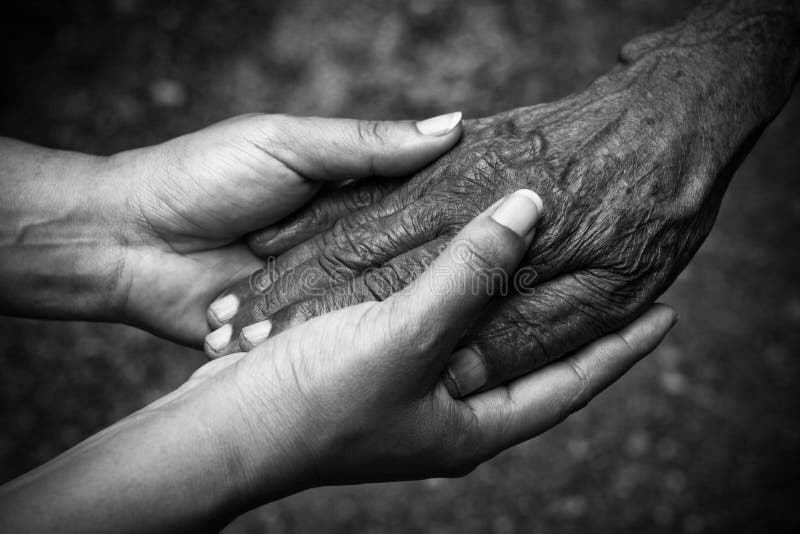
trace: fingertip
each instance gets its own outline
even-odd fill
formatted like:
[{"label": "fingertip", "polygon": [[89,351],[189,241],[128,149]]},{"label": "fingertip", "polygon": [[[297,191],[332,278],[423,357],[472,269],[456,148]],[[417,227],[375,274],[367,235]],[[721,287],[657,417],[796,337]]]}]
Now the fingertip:
[{"label": "fingertip", "polygon": [[529,189],[520,189],[516,191],[515,190],[515,194],[519,194],[524,196],[530,199],[536,206],[540,217],[544,209],[543,201],[539,195],[535,192]]},{"label": "fingertip", "polygon": [[520,189],[509,195],[495,208],[491,216],[494,221],[508,228],[521,237],[529,235],[538,222],[543,209],[543,203],[539,195],[532,191],[527,189]]},{"label": "fingertip", "polygon": [[671,306],[661,303],[656,303],[637,319],[622,329],[619,334],[634,351],[642,357],[651,352],[662,340],[676,323],[678,319],[677,313]]},{"label": "fingertip", "polygon": [[206,335],[204,342],[204,348],[205,352],[210,359],[214,359],[227,354],[226,350],[231,341],[233,330],[232,325],[226,324]]},{"label": "fingertip", "polygon": [[656,330],[662,332],[665,334],[678,322],[679,318],[678,314],[672,306],[662,303],[654,303],[651,307],[645,314],[649,319]]},{"label": "fingertip", "polygon": [[249,249],[259,257],[264,258],[273,255],[272,250],[275,244],[274,242],[276,237],[278,236],[279,231],[278,226],[274,225],[263,229],[259,230],[247,236],[246,241]]},{"label": "fingertip", "polygon": [[228,322],[234,317],[238,310],[239,306],[239,300],[237,296],[229,293],[212,302],[207,309],[207,321],[212,327],[217,328]]},{"label": "fingertip", "polygon": [[268,338],[272,329],[272,322],[269,320],[265,320],[246,326],[241,329],[239,340],[240,347],[245,351],[249,350],[263,342]]},{"label": "fingertip", "polygon": [[485,385],[488,380],[488,371],[481,355],[471,347],[465,347],[453,352],[442,379],[445,385],[453,398],[461,398],[473,393]]},{"label": "fingertip", "polygon": [[426,136],[435,137],[443,137],[456,132],[460,127],[462,119],[462,112],[458,111],[437,116],[416,122],[416,127],[418,132]]}]

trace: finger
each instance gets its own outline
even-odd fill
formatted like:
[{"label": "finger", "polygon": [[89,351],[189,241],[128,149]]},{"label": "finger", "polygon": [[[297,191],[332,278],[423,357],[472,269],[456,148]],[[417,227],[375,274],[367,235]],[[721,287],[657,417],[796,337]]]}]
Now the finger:
[{"label": "finger", "polygon": [[377,121],[272,115],[266,116],[265,138],[262,144],[265,151],[302,176],[314,180],[339,180],[375,176],[396,177],[408,175],[424,166],[453,146],[461,136],[461,112],[455,112],[418,122],[408,121]]},{"label": "finger", "polygon": [[210,329],[215,330],[228,323],[248,306],[256,293],[257,281],[266,273],[274,271],[274,260],[269,258],[263,265],[246,276],[240,278],[225,289],[208,307],[206,313],[206,319]]},{"label": "finger", "polygon": [[[346,253],[349,246],[357,242],[367,245],[380,240],[387,234],[385,226],[369,227],[375,230],[374,235],[365,236],[358,240],[351,239],[351,233],[361,231],[372,222],[391,215],[405,205],[407,199],[404,195],[396,194],[386,197],[368,210],[361,210],[336,221],[333,228],[299,245],[277,258],[269,257],[262,267],[231,285],[212,302],[206,313],[207,321],[210,327],[215,330],[230,322],[239,312],[241,306],[248,305],[252,301],[266,295],[283,305],[302,298],[295,295],[296,290],[290,288],[292,295],[284,295],[271,287],[276,281],[288,278],[294,273],[303,273],[306,289],[312,278],[320,274],[319,268],[312,271],[303,268],[303,264],[326,254],[332,262],[336,262],[337,254],[351,258],[357,258],[355,251],[350,246],[350,254]],[[258,317],[263,318],[269,307],[271,312],[279,308],[262,303],[263,311]],[[288,279],[282,286],[290,287]],[[415,217],[414,220],[421,221],[424,217]],[[242,315],[247,316],[249,312],[245,310]],[[302,295],[303,300],[309,295]],[[329,287],[329,283],[321,287]]]},{"label": "finger", "polygon": [[[264,311],[268,305],[257,302],[255,298],[247,299],[242,309],[228,325],[213,332],[206,338],[205,351],[211,359],[233,352],[250,350],[267,338],[325,313],[369,301],[384,300],[410,283],[440,254],[447,244],[448,238],[441,237],[392,259],[378,268],[369,270],[356,277],[326,291],[304,291],[293,303],[277,308],[271,314]],[[297,276],[298,285],[308,284],[312,277]]]},{"label": "finger", "polygon": [[302,209],[271,226],[251,234],[248,238],[248,244],[252,252],[260,257],[276,256],[305,241],[331,228],[337,220],[368,206],[375,204],[396,188],[400,182],[389,180],[369,180],[349,185],[318,196]]},{"label": "finger", "polygon": [[[314,317],[339,309],[370,301],[382,301],[401,290],[415,279],[442,252],[447,242],[447,238],[441,237],[395,258],[378,268],[369,270],[342,285],[334,287],[318,296],[299,301],[281,308],[269,317],[271,324],[271,336],[307,321]],[[249,350],[253,342],[246,336],[240,336],[239,350]]]},{"label": "finger", "polygon": [[[276,275],[280,276],[285,269],[292,269],[320,255],[330,244],[346,244],[350,233],[375,221],[382,220],[394,214],[409,205],[414,199],[408,197],[407,193],[398,191],[387,195],[377,203],[345,216],[335,221],[333,226],[327,231],[321,233],[295,246],[278,257],[276,263]],[[379,233],[384,233],[387,229],[383,226],[378,228]]]},{"label": "finger", "polygon": [[439,234],[440,224],[435,209],[416,206],[412,209],[406,209],[386,217],[372,221],[346,231],[340,230],[338,226],[323,239],[326,243],[320,246],[319,253],[297,266],[291,266],[295,258],[279,258],[275,263],[274,269],[266,270],[253,278],[252,288],[264,295],[263,305],[265,314],[270,314],[289,304],[320,295],[329,288],[341,286],[356,278],[365,271],[384,264],[436,238]]},{"label": "finger", "polygon": [[[532,191],[520,190],[504,198],[477,217],[460,231],[440,256],[406,289],[386,301],[386,331],[413,332],[419,343],[419,347],[439,348],[442,343],[447,344],[462,334],[466,326],[502,285],[516,268],[532,240],[534,227],[542,211],[541,199]],[[432,355],[441,351],[429,350]]]},{"label": "finger", "polygon": [[[211,360],[232,353],[248,349],[240,348],[239,340],[244,329],[253,341],[252,346],[257,345],[268,337],[270,333],[271,325],[266,321],[267,317],[262,308],[260,296],[251,294],[239,299],[237,314],[230,321],[213,329],[211,333],[207,334],[204,341],[204,351]],[[244,289],[237,285],[238,293],[244,293]]]},{"label": "finger", "polygon": [[[244,311],[239,313],[229,325],[214,332],[207,337],[205,349],[208,355],[213,358],[231,352],[246,350],[263,341],[261,335],[273,335],[324,313],[370,300],[381,300],[396,292],[412,280],[440,255],[447,238],[441,237],[393,258],[377,269],[372,269],[354,278],[349,278],[325,291],[317,279],[323,271],[319,264],[308,263],[291,274],[285,273],[277,282],[270,285],[262,302],[254,304],[251,298]],[[495,244],[502,250],[514,250],[506,244],[508,240],[519,241],[522,248],[517,252],[522,255],[534,236],[530,230],[524,237],[513,237],[515,233],[490,218],[496,210],[498,217],[511,217],[510,226],[518,225],[514,218],[519,216],[519,198],[506,208],[506,215],[502,216],[498,207],[502,200],[497,202],[484,213],[482,226],[492,228],[504,235]],[[533,192],[526,192],[521,195],[528,204],[521,207],[532,209],[537,218],[541,201]],[[475,249],[468,246],[459,253],[476,254]],[[250,338],[251,327],[260,334],[255,341]],[[398,251],[391,249],[386,256],[394,256]],[[378,262],[373,258],[366,262],[369,266]],[[294,299],[294,303],[281,302],[285,298]],[[480,231],[471,230],[469,235],[476,236]],[[490,256],[478,251],[485,260]],[[502,270],[504,264],[500,263],[496,267]],[[368,231],[368,235],[374,236],[376,232]],[[460,261],[460,257],[454,257],[453,261]],[[462,290],[461,295],[467,296],[467,292]],[[530,200],[529,194],[536,200]]]},{"label": "finger", "polygon": [[486,322],[478,321],[453,355],[444,378],[445,384],[453,396],[457,398],[504,383],[526,374],[570,353],[629,322],[647,303],[647,294],[634,288],[619,287],[612,276],[600,272],[582,271],[558,277],[531,287],[530,282],[522,282],[517,278],[537,275],[521,268],[516,274],[512,286],[521,289],[489,304],[483,316],[489,318]]},{"label": "finger", "polygon": [[676,322],[677,317],[673,309],[663,304],[656,304],[640,317],[620,331],[601,338],[571,356],[503,386],[469,397],[465,401],[465,413],[474,419],[477,429],[487,446],[489,456],[544,432],[587,404],[594,397],[618,379],[643,357],[652,352]]}]

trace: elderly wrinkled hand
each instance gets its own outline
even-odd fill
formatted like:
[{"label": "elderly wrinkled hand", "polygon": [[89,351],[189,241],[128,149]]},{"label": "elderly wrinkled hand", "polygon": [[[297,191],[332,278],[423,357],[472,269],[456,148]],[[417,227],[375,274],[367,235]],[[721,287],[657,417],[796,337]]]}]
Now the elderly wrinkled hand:
[{"label": "elderly wrinkled hand", "polygon": [[[534,227],[543,209],[538,195],[523,189],[500,200],[462,229],[413,283],[382,302],[366,302],[318,317],[268,339],[249,352],[223,356],[210,363],[199,379],[215,376],[220,382],[235,380],[238,401],[221,408],[233,420],[244,420],[243,432],[231,433],[230,446],[249,478],[246,486],[258,496],[255,501],[266,499],[276,476],[285,471],[303,474],[295,482],[300,488],[330,484],[355,483],[461,475],[510,446],[536,436],[581,407],[653,349],[673,324],[676,316],[670,308],[659,304],[619,333],[599,340],[569,358],[507,385],[463,399],[453,399],[445,386],[445,369],[452,354],[470,350],[457,345],[462,334],[492,297],[513,281],[513,272],[534,237]],[[280,462],[264,453],[264,437],[274,435],[275,429],[283,429]]]},{"label": "elderly wrinkled hand", "polygon": [[[249,347],[241,328],[268,321],[275,333],[333,309],[368,300],[383,299],[410,283],[470,218],[508,192],[523,186],[539,191],[548,207],[537,237],[523,263],[530,291],[511,293],[489,304],[463,341],[474,349],[470,361],[453,361],[453,393],[461,395],[520,376],[628,323],[665,290],[694,254],[710,230],[729,177],[765,123],[780,109],[790,91],[795,70],[777,68],[782,57],[788,64],[796,58],[797,39],[786,39],[790,32],[767,32],[793,23],[777,11],[767,16],[732,7],[704,7],[680,26],[635,40],[623,48],[621,65],[583,91],[559,101],[465,122],[463,139],[452,151],[368,207],[329,217],[342,199],[321,197],[303,211],[251,237],[251,247],[260,257],[276,257],[246,283],[231,287],[226,294],[240,306],[229,323],[233,338],[227,352]],[[771,82],[745,94],[720,81],[741,75],[738,62],[745,53],[752,66],[747,75]],[[482,366],[481,379],[459,375],[458,368]]]},{"label": "elderly wrinkled hand", "polygon": [[[366,302],[321,316],[270,338],[249,352],[222,356],[200,368],[181,388],[90,438],[45,466],[0,488],[0,523],[5,531],[51,531],[70,517],[70,530],[82,532],[147,532],[216,530],[253,507],[314,486],[461,475],[510,446],[540,434],[586,404],[655,347],[676,320],[672,309],[658,304],[620,332],[599,340],[564,360],[500,387],[458,400],[447,390],[445,369],[452,355],[472,350],[459,345],[459,339],[491,297],[513,282],[512,274],[531,243],[543,207],[540,197],[525,189],[502,199],[461,230],[415,282],[382,302]],[[41,513],[41,495],[47,495],[47,513]],[[103,514],[96,514],[98,498],[103,501]]]}]

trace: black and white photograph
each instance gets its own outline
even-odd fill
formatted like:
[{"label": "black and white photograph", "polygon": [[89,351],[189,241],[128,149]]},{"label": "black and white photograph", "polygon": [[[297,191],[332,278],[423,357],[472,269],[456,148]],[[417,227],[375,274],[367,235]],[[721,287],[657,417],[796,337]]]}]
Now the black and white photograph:
[{"label": "black and white photograph", "polygon": [[0,91],[0,533],[396,533],[400,534],[629,533],[776,533],[800,531],[800,158],[800,4],[795,0],[83,0],[7,0],[0,20],[3,63]]}]

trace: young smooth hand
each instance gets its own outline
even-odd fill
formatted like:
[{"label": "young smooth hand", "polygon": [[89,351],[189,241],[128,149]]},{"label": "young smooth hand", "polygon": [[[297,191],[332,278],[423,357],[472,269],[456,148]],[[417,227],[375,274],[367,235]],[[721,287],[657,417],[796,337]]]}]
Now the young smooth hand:
[{"label": "young smooth hand", "polygon": [[[455,346],[493,295],[514,283],[514,273],[533,237],[535,224],[542,209],[541,200],[533,192],[523,190],[503,198],[465,227],[419,278],[401,292],[384,301],[364,303],[316,318],[278,334],[245,354],[222,357],[211,363],[228,367],[242,395],[228,416],[244,418],[248,431],[237,439],[238,463],[251,476],[246,487],[257,503],[273,497],[274,483],[285,469],[294,474],[292,491],[308,486],[461,475],[508,447],[538,435],[584,405],[656,346],[675,321],[675,313],[665,305],[655,305],[629,326],[548,367],[500,387],[459,400],[452,397],[445,386],[455,373],[472,381],[471,389],[479,389],[488,378],[473,351]],[[278,463],[264,455],[264,442],[281,444]]]},{"label": "young smooth hand", "polygon": [[[231,282],[247,276],[263,263],[243,245],[245,235],[277,221],[307,202],[325,183],[369,177],[404,177],[433,161],[461,137],[460,112],[416,122],[409,121],[385,122],[256,114],[233,118],[161,144],[102,157],[46,149],[0,138],[0,222],[0,248],[6,249],[0,262],[0,312],[28,316],[77,318],[127,322],[188,345],[200,346],[208,330],[207,319],[220,322],[237,311],[225,300],[206,315],[207,306]],[[350,205],[368,204],[373,200],[367,192]]]},{"label": "young smooth hand", "polygon": [[675,321],[674,311],[658,304],[619,332],[600,339],[572,355],[511,383],[460,399],[452,398],[445,383],[452,379],[453,364],[478,387],[487,376],[470,349],[455,346],[489,300],[515,279],[511,276],[530,243],[542,205],[535,193],[523,191],[507,196],[465,227],[417,280],[384,302],[369,302],[336,311],[277,334],[249,352],[219,357],[201,368],[178,390],[96,435],[42,467],[0,488],[0,530],[11,532],[50,532],[65,525],[72,532],[215,532],[238,515],[259,505],[314,486],[462,475],[504,449],[538,435],[582,407],[656,346]]}]

